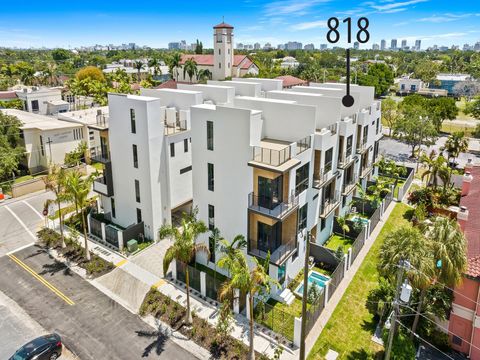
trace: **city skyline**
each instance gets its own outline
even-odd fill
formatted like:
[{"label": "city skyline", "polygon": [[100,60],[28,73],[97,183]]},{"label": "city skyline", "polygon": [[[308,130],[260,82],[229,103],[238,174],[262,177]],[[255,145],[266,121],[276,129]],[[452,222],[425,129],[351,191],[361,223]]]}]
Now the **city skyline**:
[{"label": "city skyline", "polygon": [[[111,44],[134,43],[156,48],[167,48],[169,42],[186,40],[188,45],[198,39],[208,48],[212,47],[211,27],[222,20],[235,26],[235,42],[251,44],[260,43],[281,44],[296,41],[306,44],[312,43],[317,47],[326,42],[326,20],[331,16],[342,18],[350,16],[355,20],[363,15],[369,18],[371,38],[367,44],[361,44],[360,48],[371,48],[374,43],[380,44],[382,39],[407,40],[409,45],[421,39],[423,49],[435,44],[445,46],[458,45],[462,47],[464,43],[474,44],[480,40],[480,4],[473,1],[465,1],[461,7],[450,4],[431,0],[383,0],[367,1],[360,4],[351,1],[305,0],[270,1],[244,0],[234,7],[222,3],[210,8],[187,1],[180,15],[174,5],[142,4],[133,9],[120,2],[114,7],[107,4],[99,4],[89,0],[80,5],[55,1],[47,6],[40,4],[32,4],[24,8],[7,3],[0,17],[0,42],[2,46],[26,48],[33,47],[58,47],[71,48],[101,44]],[[336,46],[347,46],[342,39]],[[24,20],[20,24],[12,19],[20,18]]]}]

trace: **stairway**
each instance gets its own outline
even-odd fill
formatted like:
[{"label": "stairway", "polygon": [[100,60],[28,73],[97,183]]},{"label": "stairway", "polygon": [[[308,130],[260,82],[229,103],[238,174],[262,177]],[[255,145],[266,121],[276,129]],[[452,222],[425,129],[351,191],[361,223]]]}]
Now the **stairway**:
[{"label": "stairway", "polygon": [[280,297],[282,300],[282,302],[287,304],[288,305],[292,305],[290,304],[294,301],[295,297],[294,295],[289,288],[286,288],[281,292]]}]

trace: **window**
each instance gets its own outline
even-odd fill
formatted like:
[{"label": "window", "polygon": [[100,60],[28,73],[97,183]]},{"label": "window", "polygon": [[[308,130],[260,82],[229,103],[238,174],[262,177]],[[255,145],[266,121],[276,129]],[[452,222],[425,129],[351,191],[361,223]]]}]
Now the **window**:
[{"label": "window", "polygon": [[308,204],[305,204],[305,205],[298,209],[298,228],[297,232],[301,232],[303,230],[307,227],[307,220],[308,208]]},{"label": "window", "polygon": [[180,169],[180,174],[183,174],[192,170],[192,166],[190,166]]},{"label": "window", "polygon": [[376,134],[380,133],[379,132],[379,130],[380,118],[377,118],[376,121]]},{"label": "window", "polygon": [[135,115],[135,111],[134,109],[130,109],[130,113],[131,127],[131,132],[134,134],[136,134],[136,124]]},{"label": "window", "polygon": [[139,181],[137,180],[135,180],[135,190],[136,202],[140,203],[140,188]]},{"label": "window", "polygon": [[41,155],[43,156],[45,155],[44,153],[44,149],[43,138],[40,134],[40,145]]},{"label": "window", "polygon": [[230,49],[228,49],[228,54],[230,54]]},{"label": "window", "polygon": [[258,194],[257,202],[259,206],[272,210],[282,202],[283,176],[279,176],[274,179],[271,179],[260,176],[258,176]]},{"label": "window", "polygon": [[325,229],[326,225],[326,220],[325,218],[321,218],[320,227],[320,231],[323,231]]},{"label": "window", "polygon": [[207,121],[207,150],[214,150],[214,144],[213,135],[214,137],[213,130],[213,122],[211,121]]},{"label": "window", "polygon": [[220,56],[221,54],[221,49],[218,49],[218,52]]},{"label": "window", "polygon": [[32,100],[31,103],[31,108],[33,112],[38,112],[39,110],[39,104],[38,100]]},{"label": "window", "polygon": [[214,206],[209,204],[208,207],[208,226],[210,231],[213,231],[215,227],[215,220],[214,222],[215,214],[215,210]]},{"label": "window", "polygon": [[110,199],[111,203],[111,213],[113,218],[117,217],[116,216],[115,203],[115,201],[113,197]]},{"label": "window", "polygon": [[137,223],[141,223],[142,221],[142,214],[141,209],[137,208],[136,211],[137,219]]},{"label": "window", "polygon": [[209,249],[210,257],[209,261],[215,263],[215,244],[216,246],[215,242],[215,238],[212,236],[210,236],[209,239]]},{"label": "window", "polygon": [[185,153],[188,152],[188,139],[184,139],[184,151]]},{"label": "window", "polygon": [[332,147],[325,152],[325,158],[324,173],[326,173],[332,170],[333,149],[333,147]]},{"label": "window", "polygon": [[133,164],[134,168],[138,168],[138,158],[137,149],[137,145],[133,144],[132,146],[133,156]]},{"label": "window", "polygon": [[452,338],[452,343],[458,346],[461,346],[463,341],[461,340],[463,339],[455,335],[453,335]]},{"label": "window", "polygon": [[173,157],[175,156],[175,145],[174,143],[170,143],[170,156]]},{"label": "window", "polygon": [[230,68],[230,61],[228,64],[228,68]]},{"label": "window", "polygon": [[214,191],[214,165],[210,163],[208,163],[208,190],[213,191]]},{"label": "window", "polygon": [[347,139],[346,155],[347,157],[351,155],[352,153],[353,137],[353,135],[350,135]]},{"label": "window", "polygon": [[368,136],[368,126],[365,126],[363,129],[363,144],[366,144]]},{"label": "window", "polygon": [[297,169],[296,174],[296,188],[295,192],[297,196],[299,194],[308,188],[309,180],[309,163],[308,163]]},{"label": "window", "polygon": [[221,63],[219,63],[219,67],[221,70]]}]

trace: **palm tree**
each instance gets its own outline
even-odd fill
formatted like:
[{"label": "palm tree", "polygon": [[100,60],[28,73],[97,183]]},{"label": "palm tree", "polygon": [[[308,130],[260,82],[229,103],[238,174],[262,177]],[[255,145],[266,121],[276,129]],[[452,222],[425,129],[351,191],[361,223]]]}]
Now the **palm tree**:
[{"label": "palm tree", "polygon": [[349,232],[350,230],[350,229],[347,223],[347,219],[346,215],[344,216],[338,216],[336,220],[337,220],[337,222],[341,228],[343,232],[343,239],[347,238],[346,237],[346,232]]},{"label": "palm tree", "polygon": [[254,300],[253,302],[254,297],[259,291],[263,290],[268,294],[270,290],[270,284],[279,284],[267,274],[270,256],[268,255],[264,263],[260,263],[257,258],[253,257],[254,265],[250,271],[247,260],[243,252],[236,252],[236,254],[233,261],[228,263],[231,273],[231,279],[227,280],[222,286],[219,293],[220,300],[222,300],[228,297],[235,289],[239,289],[241,294],[242,293],[248,294],[249,308],[249,354],[248,358],[251,360],[255,360],[254,343]]},{"label": "palm tree", "polygon": [[210,70],[206,69],[200,69],[198,72],[198,80],[200,81],[211,80],[212,76],[212,74]]},{"label": "palm tree", "polygon": [[148,61],[148,66],[151,68],[153,68],[154,76],[156,76],[159,74],[160,70],[160,60],[156,57],[154,57]]},{"label": "palm tree", "polygon": [[442,152],[445,151],[448,153],[448,161],[453,158],[453,166],[455,163],[455,161],[461,152],[466,152],[468,149],[468,140],[464,136],[464,132],[455,132],[450,135],[442,148],[440,149]]},{"label": "palm tree", "polygon": [[63,218],[61,206],[62,201],[67,201],[68,197],[65,191],[66,179],[66,173],[64,169],[55,165],[50,168],[48,175],[43,178],[45,185],[46,189],[52,191],[55,195],[55,202],[57,203],[59,216],[60,226],[60,231],[62,244],[62,248],[66,247],[63,230]]},{"label": "palm tree", "polygon": [[199,235],[207,232],[208,230],[204,222],[196,219],[196,213],[188,214],[184,213],[182,217],[182,230],[171,225],[163,225],[158,232],[158,236],[160,240],[167,238],[173,238],[173,245],[168,248],[163,259],[163,272],[166,274],[171,263],[174,259],[185,265],[185,277],[187,297],[186,324],[191,324],[193,320],[190,308],[190,298],[189,275],[188,264],[194,259],[197,252],[204,252],[209,256],[209,250],[207,245],[203,243],[196,243],[196,240]]},{"label": "palm tree", "polygon": [[184,65],[183,74],[184,79],[187,73],[190,79],[190,84],[192,81],[193,76],[197,76],[198,74],[198,70],[196,61],[190,58],[185,61]]},{"label": "palm tree", "polygon": [[215,260],[214,262],[215,266],[214,279],[214,283],[216,284],[217,262],[216,256],[215,256],[220,244],[221,240],[223,239],[220,234],[220,232],[218,228],[214,228],[211,232],[211,237],[214,243],[214,245],[213,247]]},{"label": "palm tree", "polygon": [[412,327],[412,335],[415,331],[418,323],[426,293],[432,282],[432,278],[434,274],[434,265],[433,254],[431,250],[431,244],[418,229],[408,226],[403,226],[388,235],[381,247],[379,268],[388,278],[393,279],[397,271],[397,266],[401,260],[406,260],[411,264],[411,268],[407,272],[407,276],[411,283],[420,293],[417,309]]},{"label": "palm tree", "polygon": [[85,256],[88,262],[91,259],[89,250],[88,249],[87,232],[86,219],[86,210],[88,203],[88,195],[91,189],[92,184],[94,179],[94,174],[84,177],[76,170],[68,173],[66,177],[65,184],[65,190],[68,199],[73,199],[77,210],[79,208],[81,216],[83,232],[84,234]]},{"label": "palm tree", "polygon": [[240,256],[243,251],[247,246],[247,241],[243,235],[237,235],[232,242],[230,242],[224,238],[220,239],[220,249],[224,256],[218,260],[218,266],[227,270],[230,276],[231,269],[234,263],[238,256]]},{"label": "palm tree", "polygon": [[366,214],[365,213],[365,202],[369,200],[369,196],[360,183],[357,183],[356,185],[357,191],[357,195],[361,198],[362,202],[362,215]]},{"label": "palm tree", "polygon": [[436,156],[436,153],[433,149],[428,156],[423,152],[420,158],[420,161],[427,166],[427,170],[425,172],[422,176],[422,180],[428,176],[428,180],[427,184],[432,184],[435,189],[438,187],[438,178],[441,172],[445,170],[446,163],[446,159],[441,155]]},{"label": "palm tree", "polygon": [[372,200],[376,208],[378,208],[381,203],[382,199],[382,194],[386,194],[391,193],[391,183],[390,181],[383,178],[378,177],[375,182],[375,183],[369,186],[368,190],[371,194],[369,198]]},{"label": "palm tree", "polygon": [[180,53],[175,53],[170,57],[169,62],[169,67],[172,74],[172,75],[175,74],[175,79],[178,83],[179,68],[180,70],[181,68],[182,57]]},{"label": "palm tree", "polygon": [[141,76],[141,70],[144,69],[145,65],[142,61],[138,60],[139,61],[135,61],[134,64],[133,63],[135,69],[137,69],[137,74],[138,82],[140,82]]}]

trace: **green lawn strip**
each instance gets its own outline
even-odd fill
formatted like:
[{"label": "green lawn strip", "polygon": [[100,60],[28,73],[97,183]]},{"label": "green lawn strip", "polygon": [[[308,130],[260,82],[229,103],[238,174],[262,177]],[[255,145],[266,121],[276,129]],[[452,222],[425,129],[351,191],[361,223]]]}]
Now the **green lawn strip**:
[{"label": "green lawn strip", "polygon": [[336,251],[340,245],[341,246],[342,246],[345,253],[347,253],[349,248],[350,248],[355,240],[347,237],[345,238],[341,235],[336,234],[332,234],[330,238],[328,239],[326,244],[325,247],[334,251]]},{"label": "green lawn strip", "polygon": [[315,344],[309,355],[309,359],[323,359],[329,348],[339,352],[339,359],[373,359],[382,347],[371,341],[376,325],[373,315],[366,308],[366,300],[369,292],[377,286],[379,275],[377,269],[379,250],[386,236],[395,229],[403,225],[408,225],[408,221],[404,216],[409,207],[399,202],[395,207],[376,240],[360,267]]}]

